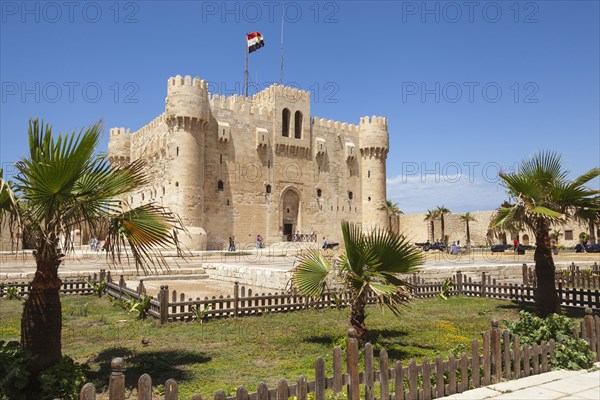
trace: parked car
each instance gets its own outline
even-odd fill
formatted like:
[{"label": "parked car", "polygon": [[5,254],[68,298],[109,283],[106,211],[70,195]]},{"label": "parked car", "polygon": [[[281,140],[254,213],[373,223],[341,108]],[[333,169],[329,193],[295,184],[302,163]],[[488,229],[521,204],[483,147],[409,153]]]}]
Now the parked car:
[{"label": "parked car", "polygon": [[587,245],[585,249],[587,253],[600,253],[600,244],[590,244],[592,245]]},{"label": "parked car", "polygon": [[513,247],[513,245],[505,244],[497,244],[491,246],[491,251],[494,252],[503,252],[506,250],[512,249]]},{"label": "parked car", "polygon": [[441,242],[435,242],[435,243],[424,246],[423,249],[425,251],[434,250],[445,251],[447,247],[445,243]]}]

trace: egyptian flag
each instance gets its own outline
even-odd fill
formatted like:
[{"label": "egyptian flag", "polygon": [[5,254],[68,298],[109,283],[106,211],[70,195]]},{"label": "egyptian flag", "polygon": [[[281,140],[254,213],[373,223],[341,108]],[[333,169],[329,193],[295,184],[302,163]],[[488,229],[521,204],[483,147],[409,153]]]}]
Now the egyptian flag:
[{"label": "egyptian flag", "polygon": [[248,53],[251,53],[255,51],[264,46],[264,42],[262,34],[259,32],[254,32],[246,34],[247,37]]}]

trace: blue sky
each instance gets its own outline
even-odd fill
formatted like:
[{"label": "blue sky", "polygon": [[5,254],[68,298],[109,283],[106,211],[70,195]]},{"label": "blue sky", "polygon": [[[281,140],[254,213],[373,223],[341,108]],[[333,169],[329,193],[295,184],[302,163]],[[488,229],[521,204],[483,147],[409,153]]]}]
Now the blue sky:
[{"label": "blue sky", "polygon": [[176,74],[198,76],[209,81],[211,89],[224,94],[238,93],[243,85],[245,32],[261,31],[267,46],[250,55],[250,77],[260,89],[279,80],[281,13],[285,9],[285,83],[311,91],[311,115],[354,123],[367,114],[387,116],[391,143],[388,159],[388,196],[406,212],[422,212],[443,204],[455,213],[495,208],[506,196],[496,177],[499,169],[510,171],[520,160],[544,148],[562,153],[565,166],[575,175],[600,165],[600,48],[599,1],[540,1],[378,2],[374,1],[240,2],[205,1],[43,2],[2,1],[0,21],[0,79],[2,86],[0,107],[0,160],[6,170],[26,152],[27,119],[38,116],[53,124],[55,132],[73,131],[102,119],[105,127],[104,149],[108,140],[108,128],[124,126],[136,130],[163,112],[167,78]]}]

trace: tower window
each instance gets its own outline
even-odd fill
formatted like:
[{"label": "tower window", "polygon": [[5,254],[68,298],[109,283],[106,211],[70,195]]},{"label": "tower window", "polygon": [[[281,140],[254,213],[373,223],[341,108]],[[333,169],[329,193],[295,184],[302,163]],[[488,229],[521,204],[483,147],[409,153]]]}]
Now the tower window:
[{"label": "tower window", "polygon": [[353,192],[349,191],[348,194],[348,199],[351,200],[353,199]]},{"label": "tower window", "polygon": [[271,193],[272,189],[271,185],[266,185],[266,193],[269,194]]},{"label": "tower window", "polygon": [[290,109],[284,108],[282,112],[282,136],[287,137],[289,137],[290,114]]},{"label": "tower window", "polygon": [[229,206],[230,205],[230,201],[228,198],[226,201],[226,205]]},{"label": "tower window", "polygon": [[297,139],[301,139],[302,133],[302,126],[303,116],[301,111],[296,111],[295,114],[295,121],[294,130],[295,136],[293,136]]},{"label": "tower window", "polygon": [[141,195],[141,200],[144,201],[145,197],[143,193]]},{"label": "tower window", "polygon": [[179,156],[179,147],[177,147],[176,150],[176,156]]},{"label": "tower window", "polygon": [[317,189],[317,197],[319,197],[319,199],[322,195],[322,191],[321,189]]},{"label": "tower window", "polygon": [[371,176],[370,171],[370,170],[368,170],[368,178],[370,178],[370,174]]},{"label": "tower window", "polygon": [[222,180],[219,180],[217,186],[217,190],[219,191],[223,191],[224,189],[224,185]]},{"label": "tower window", "polygon": [[175,187],[179,187],[179,183],[177,182],[175,182]]},{"label": "tower window", "polygon": [[221,153],[220,158],[220,164],[224,163],[223,162],[223,157]]},{"label": "tower window", "polygon": [[371,197],[368,197],[368,201],[370,202],[371,201]]}]

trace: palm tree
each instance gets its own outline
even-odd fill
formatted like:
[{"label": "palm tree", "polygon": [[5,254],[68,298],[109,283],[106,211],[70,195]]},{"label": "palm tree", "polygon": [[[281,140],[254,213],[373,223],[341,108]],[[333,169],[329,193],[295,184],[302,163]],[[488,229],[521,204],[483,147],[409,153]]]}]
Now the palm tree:
[{"label": "palm tree", "polygon": [[428,209],[426,214],[425,215],[424,221],[428,222],[430,224],[431,232],[431,237],[432,235],[431,242],[435,242],[435,221],[438,217],[438,213],[436,210],[432,210],[434,211]]},{"label": "palm tree", "polygon": [[537,285],[535,292],[535,302],[537,315],[543,316],[560,312],[560,303],[555,286],[555,267],[551,253],[550,231],[551,227],[568,221],[589,222],[589,218],[593,218],[600,208],[600,202],[597,196],[598,191],[584,187],[586,183],[600,175],[600,168],[594,168],[573,180],[567,179],[568,172],[563,169],[560,156],[553,152],[541,152],[522,162],[517,172],[510,174],[501,173],[500,177],[510,196],[515,199],[515,203],[507,207],[500,207],[493,218],[493,226],[515,225],[521,229],[527,227],[535,234],[536,246],[534,256]]},{"label": "palm tree", "polygon": [[451,213],[451,211],[443,205],[441,206],[437,206],[436,210],[438,214],[440,217],[442,238],[442,242],[446,243],[447,242],[445,234],[445,226],[444,215],[447,214]]},{"label": "palm tree", "polygon": [[466,232],[467,248],[470,252],[471,245],[470,236],[470,228],[469,223],[471,222],[475,222],[477,221],[475,217],[469,212],[459,216],[459,219],[464,222],[465,222],[466,226]]},{"label": "palm tree", "polygon": [[554,229],[550,235],[551,239],[556,241],[556,246],[558,246],[559,245],[559,241],[560,237],[564,235],[561,229]]},{"label": "palm tree", "polygon": [[313,297],[319,297],[328,287],[328,278],[337,278],[345,289],[350,293],[351,310],[349,323],[354,330],[353,334],[363,343],[367,341],[368,331],[365,322],[365,309],[369,292],[375,293],[380,303],[388,307],[396,317],[401,311],[400,307],[409,301],[410,295],[407,285],[397,274],[407,274],[416,270],[422,261],[420,251],[405,239],[394,233],[378,229],[366,234],[356,225],[342,221],[342,231],[346,250],[337,264],[338,271],[334,272],[333,264],[322,256],[321,252],[314,251],[303,257],[292,275],[292,283],[302,294]]},{"label": "palm tree", "polygon": [[399,215],[404,213],[399,209],[398,204],[399,203],[393,203],[392,200],[388,199],[377,209],[381,211],[386,211],[386,212],[388,216],[388,230],[391,231],[392,229],[392,217]]},{"label": "palm tree", "polygon": [[31,385],[35,386],[39,372],[61,361],[61,338],[62,314],[59,293],[62,283],[58,275],[58,270],[65,256],[71,249],[71,232],[75,229],[94,231],[98,221],[109,220],[109,239],[114,245],[110,253],[113,260],[118,259],[122,250],[131,249],[137,266],[142,268],[149,263],[165,263],[158,253],[158,246],[173,246],[180,250],[175,232],[182,228],[179,218],[162,207],[150,203],[127,211],[120,200],[127,193],[148,182],[143,163],[135,162],[125,167],[117,169],[111,167],[105,155],[95,154],[100,141],[101,123],[96,124],[83,131],[53,137],[51,127],[36,119],[29,122],[29,154],[16,164],[15,183],[2,180],[0,202],[3,217],[11,216],[13,222],[19,219],[31,229],[35,238],[34,258],[36,263],[36,271],[28,298],[25,302],[21,322],[21,346],[32,353],[33,357],[28,366],[31,377]]}]

